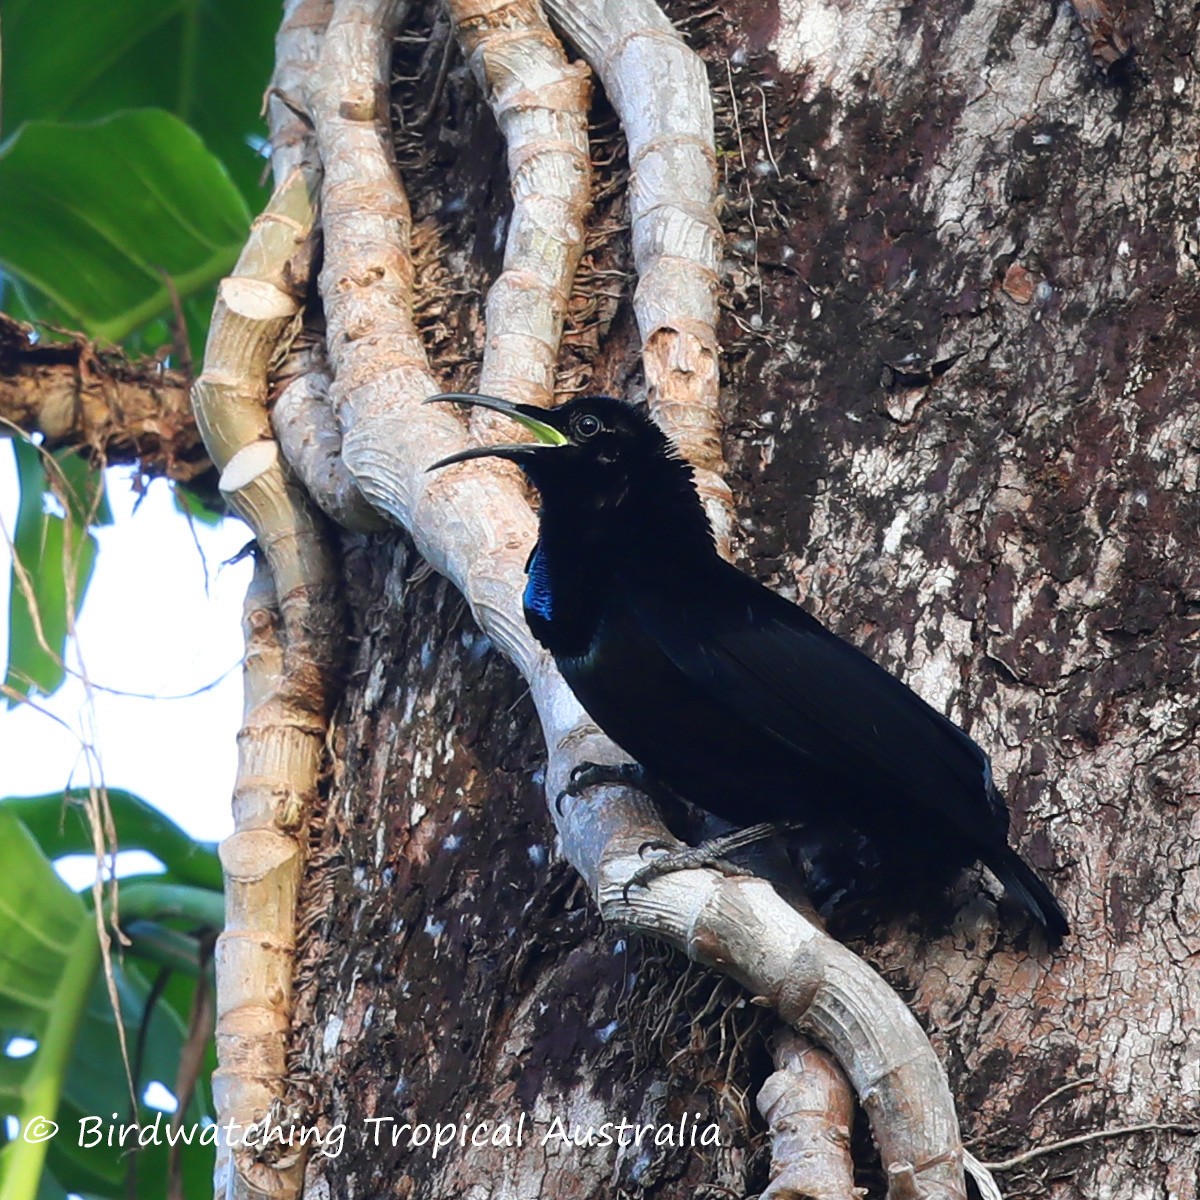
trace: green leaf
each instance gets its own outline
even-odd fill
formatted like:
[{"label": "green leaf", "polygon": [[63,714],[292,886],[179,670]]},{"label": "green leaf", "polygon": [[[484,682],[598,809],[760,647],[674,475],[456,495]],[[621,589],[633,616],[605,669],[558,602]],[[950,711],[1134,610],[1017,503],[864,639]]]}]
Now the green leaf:
[{"label": "green leaf", "polygon": [[[134,1171],[139,1200],[165,1200],[168,1151],[164,1132],[158,1133],[158,1143],[143,1147],[106,1145],[109,1128],[130,1123],[129,1097],[112,1008],[105,979],[98,971],[87,999],[56,1118],[63,1131],[50,1145],[45,1166],[59,1187],[59,1198],[69,1192],[122,1200],[129,1194],[128,1173]],[[170,996],[174,978],[149,1011],[137,1084],[140,1092],[153,1080],[172,1088],[186,1032],[186,1017],[195,988],[193,980],[182,994],[189,1007],[181,1012]],[[136,964],[114,962],[114,971],[131,1057],[137,1053],[140,1028],[152,987]],[[186,1195],[204,1195],[211,1182],[214,1151],[194,1144],[182,1153]],[[202,1086],[182,1119],[186,1127],[195,1127],[212,1114],[209,1092]],[[138,1119],[142,1125],[154,1125],[156,1112],[139,1103]],[[79,1146],[80,1134],[86,1130],[88,1143],[100,1132],[100,1144]],[[164,1115],[160,1120],[165,1127],[170,1118]],[[102,1117],[99,1128],[93,1118]]]},{"label": "green leaf", "polygon": [[92,527],[113,524],[113,514],[107,498],[103,472],[91,464],[77,449],[55,451],[50,457],[53,465],[47,464],[43,455],[43,467],[49,487],[78,525]]},{"label": "green leaf", "polygon": [[224,900],[222,892],[164,881],[163,875],[129,877],[120,882],[120,911],[122,920],[135,918],[162,921],[171,921],[201,926],[218,931],[223,928],[225,919]]},{"label": "green leaf", "polygon": [[[53,1119],[57,1112],[76,1035],[96,973],[99,951],[92,917],[78,898],[61,882],[24,827],[10,814],[0,809],[0,877],[6,882],[0,892],[0,1035],[5,1046],[17,1034],[37,1041],[36,1051],[25,1059],[0,1058],[0,1106],[6,1114],[16,1115],[23,1128],[36,1117]],[[0,1200],[32,1200],[36,1196],[48,1145],[15,1140],[0,1149]]]},{"label": "green leaf", "polygon": [[0,310],[16,320],[28,323],[32,320],[32,309],[21,283],[0,270]]},{"label": "green leaf", "polygon": [[[94,566],[96,542],[76,521],[43,511],[47,480],[39,449],[17,439],[13,444],[17,462],[20,497],[15,531],[10,596],[8,660],[5,683],[14,692],[25,697],[35,690],[47,695],[55,690],[66,676],[63,660],[69,627],[81,603]],[[10,696],[6,703],[10,708],[14,702]]]},{"label": "green leaf", "polygon": [[[107,789],[120,850],[144,850],[158,858],[167,870],[166,875],[157,877],[160,881],[185,884],[220,892],[223,886],[221,869],[214,843],[196,841],[165,815],[137,796],[120,789]],[[88,795],[87,789],[75,788],[61,792],[31,797],[16,797],[0,800],[0,811],[7,810],[23,822],[37,841],[43,853],[52,860],[72,853],[92,853],[93,843],[83,804]]]},{"label": "green leaf", "polygon": [[[66,1077],[58,1122],[76,1136],[55,1138],[46,1163],[57,1179],[73,1193],[88,1192],[123,1199],[131,1155],[117,1146],[77,1146],[81,1118],[102,1116],[106,1131],[115,1111],[121,1124],[129,1122],[129,1100],[113,1012],[104,978],[98,973],[93,984]],[[139,1092],[156,1079],[173,1089],[186,1030],[186,1012],[181,1013],[163,996],[154,1004],[147,1023],[137,1084]],[[151,990],[149,980],[135,963],[114,963],[114,973],[131,1056],[136,1052],[142,1019]],[[138,1148],[135,1168],[140,1200],[166,1195],[167,1149],[165,1144]],[[211,1149],[192,1147],[190,1173],[211,1181],[213,1154]],[[207,1092],[201,1091],[183,1117],[186,1125],[195,1125],[211,1113],[207,1106]],[[153,1123],[156,1113],[139,1105],[139,1121]],[[205,1194],[187,1187],[185,1195]],[[189,1152],[185,1152],[185,1174],[188,1170]]]},{"label": "green leaf", "polygon": [[[102,1117],[105,1138],[114,1112],[121,1124],[129,1120],[129,1096],[117,1029],[100,960],[93,913],[59,878],[29,832],[5,803],[0,808],[0,924],[0,1049],[16,1035],[37,1041],[35,1053],[19,1060],[0,1054],[0,1115],[17,1115],[23,1127],[34,1116],[53,1118],[64,1131],[51,1142],[35,1145],[17,1139],[0,1148],[0,1200],[61,1199],[67,1192],[123,1200],[131,1167],[136,1172],[138,1196],[145,1200],[165,1199],[168,1149],[165,1144],[147,1146],[134,1159],[118,1145],[78,1146],[81,1118]],[[197,981],[172,975],[152,1006],[150,981],[128,954],[112,966],[130,1056],[140,1055],[137,1089],[156,1079],[173,1088]],[[214,1164],[212,1147],[195,1145],[183,1151],[182,1165],[187,1195],[203,1195]],[[210,1094],[202,1084],[183,1118],[185,1127],[195,1127],[212,1112]],[[139,1104],[138,1119],[152,1125],[157,1114]],[[205,1058],[212,1062],[211,1040]]]},{"label": "green leaf", "polygon": [[31,285],[88,334],[117,342],[172,305],[171,286],[181,299],[213,283],[231,269],[249,230],[249,211],[223,167],[192,130],[166,111],[150,109],[124,112],[87,125],[69,125],[40,120],[26,124],[0,149],[0,268]]},{"label": "green leaf", "polygon": [[130,941],[129,951],[146,964],[169,969],[172,973],[199,978],[202,968],[197,938],[153,921],[128,919],[122,911],[121,930]]},{"label": "green leaf", "polygon": [[4,43],[4,127],[6,134],[30,119],[93,120],[126,108],[158,107],[173,113],[192,126],[226,166],[253,207],[259,207],[263,161],[249,142],[267,133],[260,112],[273,61],[273,40],[280,18],[280,5],[236,0],[76,0],[5,0],[2,31]]},{"label": "green leaf", "polygon": [[[181,299],[181,313],[195,374],[200,370],[195,365],[203,362],[208,327],[217,293],[217,283],[213,282]],[[121,343],[126,353],[133,357],[147,357],[157,354],[161,356],[163,347],[170,347],[174,352],[178,334],[179,318],[173,308],[149,322]],[[168,365],[182,367],[183,361],[168,355]]]},{"label": "green leaf", "polygon": [[225,519],[226,513],[210,508],[194,491],[176,482],[172,488],[175,509],[186,516],[207,526],[214,527],[218,525]]}]

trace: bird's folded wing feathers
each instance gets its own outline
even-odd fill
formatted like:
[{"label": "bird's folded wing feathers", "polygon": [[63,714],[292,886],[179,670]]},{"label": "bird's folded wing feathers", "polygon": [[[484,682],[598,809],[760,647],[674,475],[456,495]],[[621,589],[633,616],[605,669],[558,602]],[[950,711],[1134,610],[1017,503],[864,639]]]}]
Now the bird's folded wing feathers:
[{"label": "bird's folded wing feathers", "polygon": [[965,733],[879,665],[825,629],[808,613],[729,568],[733,575],[689,602],[688,596],[663,597],[662,593],[630,584],[625,591],[633,619],[675,665],[733,715],[766,730],[800,755],[817,755],[823,763],[844,762],[849,787],[870,780],[954,821],[961,831],[987,845],[1007,831],[1007,813],[991,788],[989,762],[982,751]]}]

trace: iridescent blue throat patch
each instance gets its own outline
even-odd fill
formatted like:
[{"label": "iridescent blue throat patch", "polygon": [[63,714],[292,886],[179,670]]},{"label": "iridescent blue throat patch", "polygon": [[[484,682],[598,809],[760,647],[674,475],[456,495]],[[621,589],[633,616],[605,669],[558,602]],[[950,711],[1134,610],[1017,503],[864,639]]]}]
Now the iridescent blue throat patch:
[{"label": "iridescent blue throat patch", "polygon": [[543,552],[539,542],[530,558],[527,570],[527,582],[523,598],[525,608],[547,622],[551,622],[553,618],[553,600],[549,576]]}]

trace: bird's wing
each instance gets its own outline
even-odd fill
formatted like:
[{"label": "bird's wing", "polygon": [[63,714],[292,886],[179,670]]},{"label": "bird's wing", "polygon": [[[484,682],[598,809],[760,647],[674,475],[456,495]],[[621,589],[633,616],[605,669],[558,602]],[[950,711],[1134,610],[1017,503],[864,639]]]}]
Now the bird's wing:
[{"label": "bird's wing", "polygon": [[625,593],[632,617],[680,671],[738,718],[765,730],[798,753],[874,791],[888,791],[951,819],[961,832],[987,846],[1007,833],[1007,811],[992,785],[990,766],[982,750],[960,729],[876,663],[826,629],[808,613],[724,563],[708,582],[671,596],[655,588],[631,582]]}]

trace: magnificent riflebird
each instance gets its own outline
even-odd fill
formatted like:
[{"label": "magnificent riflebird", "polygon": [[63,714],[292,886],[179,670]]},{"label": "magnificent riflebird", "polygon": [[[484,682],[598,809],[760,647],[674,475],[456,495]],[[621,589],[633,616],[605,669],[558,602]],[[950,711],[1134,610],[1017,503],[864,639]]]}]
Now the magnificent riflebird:
[{"label": "magnificent riflebird", "polygon": [[[552,656],[570,688],[596,724],[638,764],[646,781],[738,827],[784,824],[796,832],[813,899],[831,906],[848,897],[896,903],[916,888],[947,882],[973,862],[982,861],[1057,943],[1068,930],[1067,920],[1045,884],[1008,844],[1009,813],[984,752],[965,732],[894,676],[800,608],[721,558],[689,467],[647,412],[607,396],[583,396],[549,410],[466,393],[435,397],[503,412],[534,434],[535,442],[472,448],[443,459],[435,468],[490,455],[517,463],[540,494],[539,537],[528,561],[524,608],[530,631]],[[583,783],[607,777],[602,769],[581,775]]]}]

